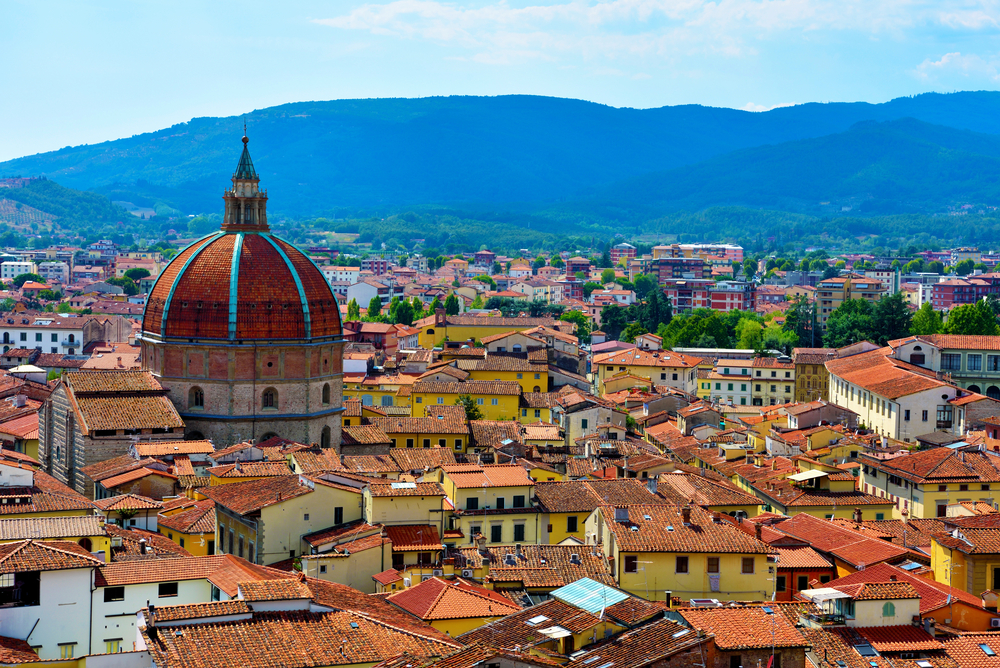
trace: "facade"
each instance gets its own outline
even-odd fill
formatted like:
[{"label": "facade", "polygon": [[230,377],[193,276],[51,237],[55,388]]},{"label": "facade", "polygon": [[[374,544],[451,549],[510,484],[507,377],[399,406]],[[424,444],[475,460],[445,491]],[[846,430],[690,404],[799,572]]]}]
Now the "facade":
[{"label": "facade", "polygon": [[672,387],[690,394],[695,394],[697,383],[697,366],[702,363],[702,359],[674,352],[635,348],[627,350],[611,352],[595,355],[592,361],[592,368],[596,376],[598,394],[606,394],[605,383],[620,375],[629,375],[650,380],[653,384]]},{"label": "facade", "polygon": [[7,261],[0,264],[0,277],[4,280],[11,280],[22,274],[31,273],[37,273],[37,266],[34,262],[26,261]]},{"label": "facade", "polygon": [[829,376],[825,363],[835,357],[836,353],[834,349],[816,348],[794,348],[792,352],[792,358],[795,368],[795,387],[794,394],[796,402],[808,402],[828,398],[829,386]]},{"label": "facade", "polygon": [[752,311],[755,307],[755,292],[753,284],[743,281],[719,281],[710,289],[711,307],[714,311],[727,312],[734,310],[745,310]]},{"label": "facade", "polygon": [[631,245],[625,242],[614,245],[610,250],[610,257],[612,265],[623,264],[627,266],[629,261],[636,257],[637,249]]},{"label": "facade", "polygon": [[817,322],[820,328],[824,328],[831,313],[849,299],[863,299],[873,304],[886,294],[886,286],[880,282],[873,279],[868,279],[855,274],[846,275],[823,280],[817,285],[816,300],[818,307],[816,313]]},{"label": "facade", "polygon": [[795,399],[796,377],[796,365],[787,358],[755,357],[752,362],[753,387],[752,392],[752,404],[756,406],[771,406],[779,404],[792,403]]},{"label": "facade", "polygon": [[993,399],[1000,399],[1000,336],[971,336],[936,334],[909,337],[889,342],[893,350],[892,356],[901,361],[922,367],[934,372],[947,373],[954,384],[975,393],[982,394]]},{"label": "facade", "polygon": [[162,272],[147,300],[140,337],[143,367],[162,383],[186,423],[188,438],[208,438],[221,446],[249,438],[265,440],[272,436],[337,448],[340,442],[342,333],[338,303],[321,271],[296,247],[270,234],[266,213],[267,193],[259,189],[259,178],[251,161],[244,136],[244,148],[230,188],[225,194],[225,214],[221,230],[193,243],[178,254]]},{"label": "facade", "polygon": [[707,374],[706,382],[710,383],[710,397],[713,402],[724,402],[734,406],[739,405],[753,405],[753,381],[752,367],[755,360],[727,359],[718,359],[715,368]]}]

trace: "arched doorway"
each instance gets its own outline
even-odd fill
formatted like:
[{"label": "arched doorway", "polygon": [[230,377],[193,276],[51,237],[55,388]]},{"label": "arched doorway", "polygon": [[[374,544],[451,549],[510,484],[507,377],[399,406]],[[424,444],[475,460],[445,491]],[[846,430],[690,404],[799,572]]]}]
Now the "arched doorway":
[{"label": "arched doorway", "polygon": [[986,392],[987,396],[992,399],[1000,399],[1000,388],[994,385],[989,387]]},{"label": "arched doorway", "polygon": [[966,389],[970,392],[981,394],[981,390],[978,385],[973,384],[973,385],[968,386]]},{"label": "arched doorway", "polygon": [[331,430],[329,426],[325,426],[321,433],[321,439],[320,444],[322,448],[329,448],[331,444]]},{"label": "arched doorway", "polygon": [[91,538],[85,537],[78,540],[78,544],[87,551],[90,552],[92,551],[92,543]]}]

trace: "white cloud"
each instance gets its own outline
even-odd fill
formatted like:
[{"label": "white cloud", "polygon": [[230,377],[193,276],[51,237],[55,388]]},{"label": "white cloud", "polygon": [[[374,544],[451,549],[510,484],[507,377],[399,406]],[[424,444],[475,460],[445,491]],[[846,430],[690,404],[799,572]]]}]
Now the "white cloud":
[{"label": "white cloud", "polygon": [[963,54],[959,52],[945,53],[937,60],[926,59],[912,71],[913,75],[924,81],[936,81],[953,78],[957,76],[966,79],[972,78],[979,79],[986,79],[992,82],[1000,81],[1000,60],[995,56],[985,58],[975,54]]},{"label": "white cloud", "polygon": [[549,5],[513,6],[504,0],[474,7],[438,0],[394,0],[381,4],[363,4],[339,16],[314,21],[335,28],[410,39],[420,39],[476,52],[475,60],[494,62],[540,58],[554,60],[565,54],[612,59],[631,56],[652,56],[666,60],[700,54],[717,54],[728,58],[757,53],[756,43],[787,33],[798,34],[823,31],[850,31],[873,36],[901,37],[911,30],[937,29],[958,32],[980,31],[1000,26],[999,0],[697,0],[571,0]]},{"label": "white cloud", "polygon": [[783,103],[772,105],[763,105],[749,102],[740,109],[745,111],[756,112],[763,112],[778,108],[794,106],[798,103]]}]

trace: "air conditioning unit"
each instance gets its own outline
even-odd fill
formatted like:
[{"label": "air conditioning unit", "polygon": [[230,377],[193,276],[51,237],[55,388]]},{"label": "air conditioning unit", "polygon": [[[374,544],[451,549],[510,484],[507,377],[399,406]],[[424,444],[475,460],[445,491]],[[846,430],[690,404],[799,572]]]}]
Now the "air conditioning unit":
[{"label": "air conditioning unit", "polygon": [[[468,578],[472,578],[475,572],[471,569],[463,569],[461,572],[462,577]],[[1000,621],[999,617],[998,619],[994,621]]]},{"label": "air conditioning unit", "polygon": [[403,582],[404,587],[409,588],[411,585],[411,579],[409,578],[405,578],[404,577]]},{"label": "air conditioning unit", "polygon": [[422,574],[421,577],[421,582],[426,581],[432,578],[434,576],[432,575],[426,574]]},{"label": "air conditioning unit", "polygon": [[991,628],[1000,628],[1000,618],[993,618],[990,620],[990,624]]},{"label": "air conditioning unit", "polygon": [[122,537],[118,536],[113,536],[111,539],[111,546],[114,547],[121,547],[123,543]]},{"label": "air conditioning unit", "polygon": [[432,572],[434,576],[443,576],[443,569],[432,569],[434,570]]}]

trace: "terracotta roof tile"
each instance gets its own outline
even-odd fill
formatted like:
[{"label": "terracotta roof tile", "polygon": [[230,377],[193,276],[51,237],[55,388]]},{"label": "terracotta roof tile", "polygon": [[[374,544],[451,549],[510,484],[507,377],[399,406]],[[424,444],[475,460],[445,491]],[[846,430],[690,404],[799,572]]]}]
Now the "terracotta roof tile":
[{"label": "terracotta roof tile", "polygon": [[392,525],[384,527],[385,532],[393,545],[393,551],[426,551],[443,549],[437,526],[431,525]]},{"label": "terracotta roof tile", "polygon": [[504,440],[509,440],[519,444],[522,440],[521,434],[522,430],[521,423],[517,421],[471,420],[469,424],[473,443],[478,447],[500,448]]},{"label": "terracotta roof tile", "polygon": [[386,600],[425,621],[451,619],[500,617],[520,611],[519,607],[511,603],[496,599],[489,590],[476,586],[460,587],[455,583],[440,578],[434,577],[409,588],[391,595]]},{"label": "terracotta roof tile", "polygon": [[109,498],[94,501],[94,505],[100,509],[106,511],[152,509],[161,510],[163,506],[162,502],[143,496],[129,493]]},{"label": "terracotta roof tile", "polygon": [[567,664],[568,668],[590,668],[609,664],[620,667],[631,666],[652,666],[667,665],[671,656],[695,647],[700,643],[709,642],[709,638],[700,637],[689,629],[669,619],[663,619],[636,629],[629,630],[613,637],[610,641],[591,648],[583,654],[577,656]]},{"label": "terracotta roof tile", "polygon": [[262,508],[286,501],[313,492],[310,487],[300,483],[299,476],[287,475],[229,484],[206,487],[202,489],[202,494],[241,516],[258,511]]},{"label": "terracotta roof tile", "polygon": [[745,554],[763,554],[772,553],[773,549],[743,532],[727,522],[716,523],[709,512],[695,506],[691,508],[691,524],[686,526],[682,520],[681,509],[672,504],[654,505],[631,505],[627,507],[628,522],[615,521],[615,508],[606,505],[602,509],[608,529],[613,532],[620,549],[627,552],[703,552]]},{"label": "terracotta roof tile", "polygon": [[493,487],[531,486],[535,484],[520,465],[485,465],[474,471],[463,470],[455,471],[449,466],[442,467],[456,488]]},{"label": "terracotta roof tile", "polygon": [[[523,544],[519,555],[513,547],[486,547],[490,562],[489,580],[494,583],[519,584],[525,587],[548,589],[554,589],[571,583],[585,577],[609,586],[616,586],[603,553],[596,553],[581,546],[537,545]],[[484,556],[475,548],[458,548],[462,562],[471,568],[481,568]],[[509,556],[513,557],[516,565],[507,565]],[[578,557],[574,563],[573,554]]]},{"label": "terracotta roof tile", "polygon": [[871,627],[855,627],[854,630],[871,644],[874,649],[880,652],[931,652],[943,649],[943,643],[927,633],[923,628],[907,625],[899,625],[897,626]]},{"label": "terracotta roof tile", "polygon": [[463,435],[468,434],[468,426],[463,422],[458,420],[440,419],[433,417],[369,417],[369,422],[387,435],[400,434],[454,434]]},{"label": "terracotta roof tile", "polygon": [[209,499],[196,502],[196,506],[172,515],[158,515],[158,526],[187,534],[215,533],[216,527],[215,502]]},{"label": "terracotta roof tile", "polygon": [[249,580],[238,584],[240,594],[242,599],[250,602],[304,599],[311,599],[312,595],[308,586],[299,579],[287,579],[261,580]]},{"label": "terracotta roof tile", "polygon": [[37,541],[29,539],[0,544],[0,573],[14,573],[36,571],[47,571],[80,568],[91,568],[103,564],[77,543],[70,541]]},{"label": "terracotta roof tile", "polygon": [[205,470],[211,475],[220,478],[255,478],[288,476],[291,472],[288,463],[282,459],[275,461],[243,462],[219,465]]},{"label": "terracotta roof tile", "polygon": [[368,488],[372,496],[377,497],[431,496],[445,496],[445,492],[439,484],[435,482],[401,483],[399,482],[372,482],[368,484]]},{"label": "terracotta roof tile", "polygon": [[135,450],[139,457],[156,457],[185,454],[206,454],[214,452],[214,448],[211,442],[206,440],[172,440],[164,441],[139,442],[135,444]]},{"label": "terracotta roof tile", "polygon": [[452,383],[428,381],[419,381],[412,386],[412,393],[423,393],[461,395],[472,395],[476,394],[483,395],[518,396],[522,393],[521,385],[515,381],[468,381],[460,383]]},{"label": "terracotta roof tile", "polygon": [[803,636],[784,615],[766,613],[761,605],[730,608],[683,608],[676,611],[693,627],[715,635],[716,646],[723,651],[732,651],[744,649],[761,649],[773,647],[806,647],[810,645]]}]

